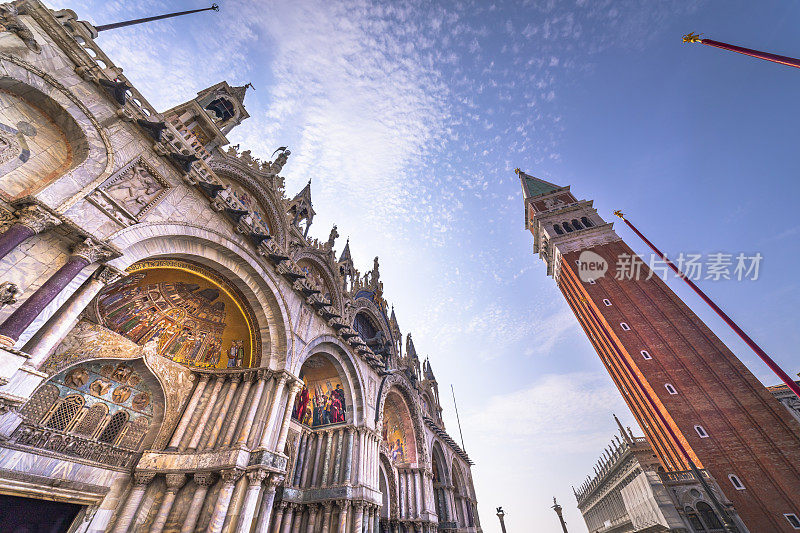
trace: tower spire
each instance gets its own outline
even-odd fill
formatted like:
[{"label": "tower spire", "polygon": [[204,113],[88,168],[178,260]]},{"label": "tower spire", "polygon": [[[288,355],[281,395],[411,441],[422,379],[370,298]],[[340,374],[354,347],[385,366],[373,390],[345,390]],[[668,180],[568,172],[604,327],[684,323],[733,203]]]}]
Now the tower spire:
[{"label": "tower spire", "polygon": [[629,444],[633,444],[632,440],[630,439],[616,414],[613,414],[614,419],[625,441]]},{"label": "tower spire", "polygon": [[95,28],[97,32],[119,28],[149,22],[200,12],[212,10],[212,11],[219,12],[219,6],[215,2],[211,7],[165,14],[149,17],[124,21],[103,25],[96,26]]}]

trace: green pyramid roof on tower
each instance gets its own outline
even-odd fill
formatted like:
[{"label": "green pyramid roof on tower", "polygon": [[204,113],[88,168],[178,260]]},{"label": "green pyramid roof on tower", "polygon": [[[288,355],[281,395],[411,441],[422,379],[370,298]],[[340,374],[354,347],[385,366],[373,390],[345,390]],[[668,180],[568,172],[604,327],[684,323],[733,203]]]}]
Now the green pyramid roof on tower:
[{"label": "green pyramid roof on tower", "polygon": [[562,188],[562,187],[529,175],[517,168],[517,173],[520,178],[525,199],[549,193]]}]

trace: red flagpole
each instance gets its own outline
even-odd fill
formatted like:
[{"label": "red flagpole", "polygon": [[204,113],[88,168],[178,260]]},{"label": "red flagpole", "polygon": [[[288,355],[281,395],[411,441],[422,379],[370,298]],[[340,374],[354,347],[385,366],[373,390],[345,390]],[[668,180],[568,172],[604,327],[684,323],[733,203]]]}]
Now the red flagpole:
[{"label": "red flagpole", "polygon": [[649,240],[629,221],[625,218],[622,212],[618,210],[613,213],[623,220],[629,228],[651,248],[675,273],[680,278],[688,285],[705,301],[770,368],[787,386],[800,399],[800,386],[785,373],[773,359],[769,357],[763,349],[758,345],[722,310],[690,279]]},{"label": "red flagpole", "polygon": [[683,36],[683,43],[699,43],[754,57],[760,59],[777,63],[797,68],[800,68],[800,59],[759,51],[709,39],[703,39],[693,33]]}]

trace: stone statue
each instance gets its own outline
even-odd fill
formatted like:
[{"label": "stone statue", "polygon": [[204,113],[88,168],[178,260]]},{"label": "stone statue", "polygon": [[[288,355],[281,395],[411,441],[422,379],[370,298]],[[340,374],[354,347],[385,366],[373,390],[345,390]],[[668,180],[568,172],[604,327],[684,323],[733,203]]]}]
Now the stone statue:
[{"label": "stone statue", "polygon": [[4,4],[0,4],[0,31],[7,31],[16,34],[30,50],[37,53],[41,52],[41,48],[35,39],[33,32],[24,24],[19,17],[20,13],[20,5],[25,2],[17,1]]},{"label": "stone statue", "polygon": [[12,305],[17,302],[16,295],[20,292],[16,284],[9,282],[0,283],[0,310],[7,305]]},{"label": "stone statue", "polygon": [[286,163],[291,152],[285,147],[279,147],[273,154],[280,152],[273,162],[269,163],[269,172],[276,175],[279,174]]},{"label": "stone statue", "polygon": [[335,239],[339,237],[339,234],[337,230],[337,226],[335,225],[334,224],[330,233],[328,241],[326,242],[325,247],[328,250],[332,250],[335,242]]}]

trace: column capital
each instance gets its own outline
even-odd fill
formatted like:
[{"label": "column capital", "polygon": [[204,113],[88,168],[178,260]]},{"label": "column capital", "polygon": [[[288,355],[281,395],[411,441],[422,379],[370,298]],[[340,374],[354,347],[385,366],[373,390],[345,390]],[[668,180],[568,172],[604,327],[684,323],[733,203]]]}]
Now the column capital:
[{"label": "column capital", "polygon": [[246,475],[248,479],[248,484],[251,486],[258,486],[269,474],[266,470],[260,469],[247,471]]},{"label": "column capital", "polygon": [[240,373],[236,373],[238,374],[231,375],[230,379],[231,383],[237,383],[237,384],[241,382],[244,376]]},{"label": "column capital", "polygon": [[106,259],[111,256],[111,252],[109,250],[99,243],[90,238],[86,238],[83,242],[77,244],[73,248],[71,256],[74,257],[80,257],[88,261],[89,264]]},{"label": "column capital", "polygon": [[37,234],[56,226],[62,223],[61,219],[37,204],[31,204],[19,208],[16,213],[18,218],[15,222],[24,226],[31,230]]},{"label": "column capital", "polygon": [[323,509],[326,514],[330,514],[331,513],[333,508],[334,502],[329,500],[330,501],[326,501],[322,502]]},{"label": "column capital", "polygon": [[356,429],[354,426],[350,426],[346,428],[346,430],[349,435],[353,435],[355,433]]},{"label": "column capital", "polygon": [[272,474],[267,482],[268,487],[273,489],[285,481],[285,476],[277,474]]},{"label": "column capital", "polygon": [[194,482],[199,486],[208,487],[212,485],[215,477],[213,473],[209,472],[200,472],[193,475]]},{"label": "column capital", "polygon": [[157,473],[151,472],[135,472],[133,475],[133,481],[136,486],[145,486],[149,484],[153,479]]},{"label": "column capital", "polygon": [[365,506],[365,502],[360,500],[352,501],[352,505],[357,512],[363,510]]},{"label": "column capital", "polygon": [[278,504],[278,506],[282,513],[283,512],[284,512],[289,505],[289,503],[290,502],[282,501]]},{"label": "column capital", "polygon": [[337,505],[340,509],[340,510],[344,510],[348,509],[352,501],[344,499],[346,500],[338,500],[336,501]]},{"label": "column capital", "polygon": [[95,271],[92,277],[105,285],[109,285],[118,281],[127,275],[125,272],[108,265],[103,265]]},{"label": "column capital", "polygon": [[290,386],[290,393],[291,395],[295,395],[302,390],[303,384],[304,383],[300,380],[296,380],[298,381],[292,381],[291,385]]},{"label": "column capital", "polygon": [[184,484],[186,482],[187,476],[182,473],[177,474],[166,474],[166,480],[167,490],[173,492],[177,492]]},{"label": "column capital", "polygon": [[244,470],[237,468],[227,469],[220,472],[220,476],[224,484],[228,484],[232,485],[244,474]]},{"label": "column capital", "polygon": [[318,503],[312,503],[307,505],[308,508],[311,513],[315,513],[320,508],[320,504]]}]

